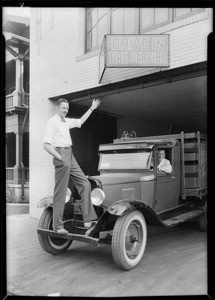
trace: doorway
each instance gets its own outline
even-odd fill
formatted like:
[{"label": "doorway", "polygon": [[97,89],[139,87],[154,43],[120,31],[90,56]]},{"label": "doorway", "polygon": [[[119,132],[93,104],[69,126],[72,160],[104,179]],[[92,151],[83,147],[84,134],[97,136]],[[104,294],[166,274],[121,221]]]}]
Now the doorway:
[{"label": "doorway", "polygon": [[[99,175],[98,168],[99,156],[98,154],[99,144],[112,143],[117,136],[117,118],[109,115],[98,113],[94,111],[86,122],[82,126],[81,128],[75,128],[70,131],[73,143],[73,151],[77,161],[85,174],[88,175]],[[86,107],[85,109],[81,109],[71,106],[70,108],[70,112],[67,117],[74,118],[80,118],[86,111]]]}]

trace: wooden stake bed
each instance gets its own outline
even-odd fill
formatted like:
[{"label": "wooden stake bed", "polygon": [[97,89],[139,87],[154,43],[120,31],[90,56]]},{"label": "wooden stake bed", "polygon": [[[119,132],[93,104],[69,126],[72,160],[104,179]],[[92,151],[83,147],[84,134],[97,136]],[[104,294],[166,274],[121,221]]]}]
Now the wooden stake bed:
[{"label": "wooden stake bed", "polygon": [[[119,139],[115,139],[113,145],[119,146],[124,144],[127,145],[130,143],[154,143],[158,144],[167,143],[173,140],[178,140],[181,145],[181,195],[182,199],[186,199],[186,197],[191,196],[201,198],[207,194],[207,137],[205,134],[201,134],[198,130],[198,132],[186,133],[182,132],[179,134],[174,134],[154,136],[140,137],[122,137]],[[100,148],[104,150],[107,149],[108,145],[100,145]]]}]

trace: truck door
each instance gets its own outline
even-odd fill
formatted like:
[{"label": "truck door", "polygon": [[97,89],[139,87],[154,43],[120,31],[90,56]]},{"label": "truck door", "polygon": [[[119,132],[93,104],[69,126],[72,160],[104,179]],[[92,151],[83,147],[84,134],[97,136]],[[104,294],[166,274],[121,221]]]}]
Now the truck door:
[{"label": "truck door", "polygon": [[154,210],[157,212],[173,208],[177,206],[179,201],[180,189],[180,149],[179,145],[169,149],[165,149],[166,155],[166,157],[170,162],[172,166],[172,172],[169,174],[162,171],[161,172],[157,172],[155,191],[155,197]]}]

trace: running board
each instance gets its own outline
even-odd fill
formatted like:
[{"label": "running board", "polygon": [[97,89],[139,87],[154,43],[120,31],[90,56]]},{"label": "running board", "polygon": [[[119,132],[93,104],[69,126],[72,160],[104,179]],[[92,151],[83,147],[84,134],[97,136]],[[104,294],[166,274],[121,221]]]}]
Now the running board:
[{"label": "running board", "polygon": [[99,241],[99,239],[97,238],[90,237],[86,235],[75,234],[71,233],[65,234],[60,234],[52,230],[42,229],[38,228],[37,231],[38,234],[45,236],[51,236],[51,237],[64,239],[71,240],[75,240],[80,241],[94,245],[99,246],[100,246]]},{"label": "running board", "polygon": [[183,223],[189,220],[199,216],[205,212],[202,210],[193,210],[189,212],[182,213],[178,215],[168,219],[162,220],[162,216],[161,219],[162,221],[166,226],[171,227],[175,226],[181,223]]}]

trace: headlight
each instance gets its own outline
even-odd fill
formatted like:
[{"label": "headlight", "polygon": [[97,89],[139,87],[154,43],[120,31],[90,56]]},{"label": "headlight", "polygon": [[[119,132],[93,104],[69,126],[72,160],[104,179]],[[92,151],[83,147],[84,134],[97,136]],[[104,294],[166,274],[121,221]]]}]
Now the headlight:
[{"label": "headlight", "polygon": [[66,203],[70,200],[71,195],[71,191],[68,187],[67,190],[67,192],[65,200],[65,204]]},{"label": "headlight", "polygon": [[100,188],[96,188],[92,190],[91,193],[91,200],[93,204],[94,205],[98,206],[102,204],[105,198],[105,194],[104,194],[103,190],[99,189]]}]

